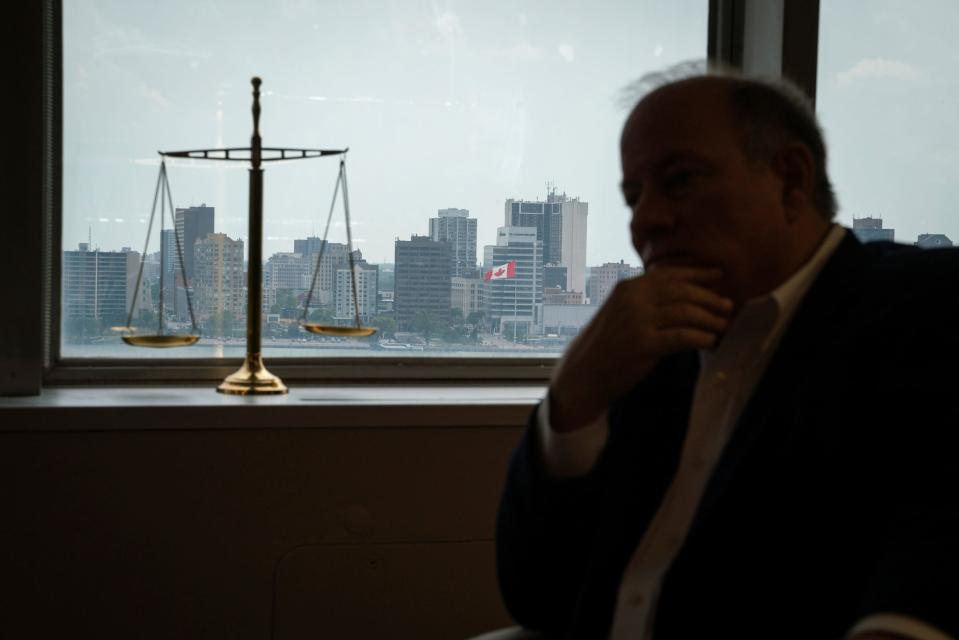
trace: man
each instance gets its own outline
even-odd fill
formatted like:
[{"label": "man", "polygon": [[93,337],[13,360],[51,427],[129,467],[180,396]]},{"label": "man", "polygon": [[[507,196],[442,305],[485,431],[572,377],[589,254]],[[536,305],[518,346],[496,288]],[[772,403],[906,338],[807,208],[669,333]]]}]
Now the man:
[{"label": "man", "polygon": [[498,521],[498,563],[503,600],[518,623],[552,636],[576,638],[771,638],[940,639],[959,634],[959,523],[955,453],[947,445],[949,430],[958,424],[949,369],[957,356],[959,256],[951,250],[922,251],[885,243],[861,245],[850,232],[832,222],[836,206],[828,176],[824,143],[810,105],[790,87],[729,76],[696,76],[662,86],[645,97],[630,115],[621,137],[623,192],[632,211],[631,238],[648,272],[619,286],[565,355],[511,463]]}]

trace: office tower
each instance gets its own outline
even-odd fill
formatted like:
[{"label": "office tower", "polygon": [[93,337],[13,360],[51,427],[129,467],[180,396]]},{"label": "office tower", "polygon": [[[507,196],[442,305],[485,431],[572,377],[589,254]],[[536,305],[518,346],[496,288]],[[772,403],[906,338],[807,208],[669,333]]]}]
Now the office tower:
[{"label": "office tower", "polygon": [[175,229],[165,229],[161,231],[161,246],[162,244],[161,254],[162,260],[161,269],[163,269],[164,278],[171,278],[174,274],[176,264],[176,260]]},{"label": "office tower", "polygon": [[634,277],[643,273],[643,269],[639,267],[634,267],[621,261],[617,263],[607,263],[590,269],[590,303],[598,306],[603,304],[613,289],[619,281]]},{"label": "office tower", "polygon": [[537,237],[542,243],[542,261],[544,265],[562,265],[567,267],[567,281],[564,288],[568,291],[585,292],[585,261],[588,209],[588,203],[570,197],[565,194],[558,194],[552,187],[545,202],[507,199],[505,209],[505,222],[507,226],[534,227],[537,231]]},{"label": "office tower", "polygon": [[323,240],[321,238],[312,236],[304,239],[294,239],[294,253],[306,256],[319,252],[323,244]]},{"label": "office tower", "polygon": [[64,321],[68,324],[72,321],[100,321],[101,328],[126,324],[128,309],[128,252],[106,252],[90,248],[88,243],[80,243],[77,251],[63,251],[63,285],[62,296]]},{"label": "office tower", "polygon": [[562,208],[562,240],[560,264],[568,267],[568,291],[585,293],[585,275],[588,203],[581,202],[577,199],[567,199],[563,193]]},{"label": "office tower", "polygon": [[298,294],[309,290],[311,282],[311,274],[308,260],[298,253],[288,253],[281,252],[273,254],[268,260],[263,271],[263,310],[268,310],[277,302],[277,290],[287,290]]},{"label": "office tower", "polygon": [[943,248],[952,247],[953,245],[952,241],[944,234],[920,234],[916,243],[916,246],[923,248]]},{"label": "office tower", "polygon": [[[175,214],[175,227],[182,244],[183,260],[187,279],[192,280],[194,276],[193,265],[194,252],[193,248],[196,242],[207,237],[207,235],[214,232],[214,207],[209,207],[204,204],[199,206],[184,208],[177,208]],[[176,253],[176,249],[174,245],[175,267],[179,278],[179,258]]]},{"label": "office tower", "polygon": [[264,267],[264,288],[299,290],[307,290],[310,285],[311,274],[308,261],[299,253],[278,252],[271,256]]},{"label": "office tower", "polygon": [[552,202],[553,194],[549,195],[546,202],[507,199],[505,225],[510,226],[534,228],[537,230],[537,237],[543,245],[542,256],[543,264],[560,264],[562,257],[562,202]]},{"label": "office tower", "polygon": [[[354,270],[356,281],[357,309],[361,324],[368,324],[377,313],[378,291],[378,271],[376,267],[363,261],[355,265]],[[334,296],[335,302],[335,320],[338,325],[353,325],[355,321],[353,286],[351,281],[349,268],[337,269],[336,276],[336,283]]]},{"label": "office tower", "polygon": [[477,232],[477,220],[469,217],[469,210],[451,208],[438,210],[438,217],[429,219],[429,234],[432,241],[444,241],[450,243],[451,259],[451,276],[456,277],[467,277],[472,275],[476,266]]},{"label": "office tower", "polygon": [[544,288],[551,288],[558,287],[563,291],[567,291],[568,287],[568,267],[561,265],[553,265],[547,264],[544,268]]},{"label": "office tower", "polygon": [[468,318],[471,313],[487,311],[487,282],[480,278],[453,277],[451,281],[451,308],[459,309],[464,320]]},{"label": "office tower", "polygon": [[882,218],[864,217],[864,218],[853,218],[853,232],[858,239],[862,242],[885,241],[894,241],[894,229],[888,228],[883,228]]},{"label": "office tower", "polygon": [[397,328],[401,331],[414,331],[424,313],[429,321],[444,329],[448,326],[450,310],[451,290],[450,243],[433,241],[429,237],[413,235],[409,241],[395,240],[394,279],[394,311]]},{"label": "office tower", "polygon": [[483,247],[483,261],[481,270],[480,277],[482,277],[483,273],[492,267],[492,253],[494,245],[487,245]]},{"label": "office tower", "polygon": [[164,297],[164,304],[168,310],[172,310],[175,298],[174,292],[175,284],[183,279],[176,271],[178,261],[176,257],[175,229],[165,229],[161,231],[161,248],[160,257],[161,261],[160,268],[162,273],[163,285],[162,293]]},{"label": "office tower", "polygon": [[501,334],[509,338],[529,335],[536,324],[543,294],[543,247],[536,227],[505,226],[497,229],[497,244],[491,248],[492,265],[503,265],[515,261],[514,276],[487,281],[487,295],[489,315]]},{"label": "office tower", "polygon": [[386,263],[377,265],[378,273],[378,305],[377,310],[379,315],[387,315],[392,317],[394,309],[394,300],[395,270],[393,264]]},{"label": "office tower", "polygon": [[133,250],[129,247],[123,247],[120,252],[126,255],[126,309],[129,315],[131,303],[133,307],[134,318],[138,318],[139,310],[152,308],[150,293],[150,261],[145,261],[138,299],[134,301],[141,261],[139,252]]},{"label": "office tower", "polygon": [[194,269],[193,286],[195,310],[197,321],[228,312],[232,313],[235,319],[245,315],[244,244],[242,240],[234,240],[221,233],[211,233],[194,244]]},{"label": "office tower", "polygon": [[[330,306],[334,304],[334,292],[336,280],[336,272],[340,269],[349,269],[349,258],[346,244],[327,242],[323,254],[317,277],[311,305],[324,306]],[[313,272],[316,267],[317,256],[323,246],[323,240],[317,237],[294,240],[294,253],[299,254],[305,262],[305,267],[312,283]],[[362,260],[362,253],[358,250],[354,250],[354,261]]]}]

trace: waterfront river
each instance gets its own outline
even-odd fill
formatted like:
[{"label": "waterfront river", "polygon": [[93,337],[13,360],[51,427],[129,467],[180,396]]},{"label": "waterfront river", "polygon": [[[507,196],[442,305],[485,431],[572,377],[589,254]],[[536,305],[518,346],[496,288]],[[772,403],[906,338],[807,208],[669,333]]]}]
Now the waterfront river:
[{"label": "waterfront river", "polygon": [[[560,356],[561,346],[535,347],[505,343],[472,347],[465,345],[450,345],[425,347],[413,345],[388,345],[377,347],[355,341],[331,342],[299,342],[291,340],[273,340],[265,339],[262,344],[263,358],[281,358],[320,357],[327,358],[350,357],[455,357],[459,358],[520,357],[542,358]],[[169,349],[154,349],[130,347],[118,338],[108,337],[102,342],[90,344],[63,344],[61,348],[61,358],[93,358],[116,359],[143,358],[241,358],[245,355],[245,344],[241,341],[226,342],[210,339],[203,339],[189,347]]]}]

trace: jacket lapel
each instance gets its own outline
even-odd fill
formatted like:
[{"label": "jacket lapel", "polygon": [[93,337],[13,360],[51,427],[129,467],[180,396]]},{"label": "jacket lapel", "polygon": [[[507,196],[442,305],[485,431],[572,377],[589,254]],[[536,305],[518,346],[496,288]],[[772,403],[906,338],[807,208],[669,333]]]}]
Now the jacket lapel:
[{"label": "jacket lapel", "polygon": [[816,374],[801,364],[812,362],[808,355],[822,349],[831,349],[830,343],[837,339],[837,326],[844,324],[841,320],[854,302],[860,278],[869,261],[864,246],[847,230],[846,236],[820,272],[801,303],[743,411],[718,463],[701,502],[693,525],[694,529],[702,525],[718,507],[732,478],[744,460],[751,454],[762,455],[761,451],[754,451],[757,439],[768,428],[775,428],[770,422],[776,409],[782,407],[783,401],[804,377]]}]

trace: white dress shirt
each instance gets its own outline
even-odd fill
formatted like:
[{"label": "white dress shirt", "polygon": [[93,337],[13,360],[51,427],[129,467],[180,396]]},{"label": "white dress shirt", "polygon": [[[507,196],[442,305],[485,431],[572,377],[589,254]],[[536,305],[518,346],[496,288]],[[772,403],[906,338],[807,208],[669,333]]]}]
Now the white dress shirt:
[{"label": "white dress shirt", "polygon": [[[835,224],[814,255],[792,276],[768,295],[747,301],[735,317],[717,348],[711,352],[700,352],[702,366],[696,383],[688,428],[676,473],[659,507],[626,567],[619,590],[611,634],[613,640],[650,640],[661,582],[683,544],[713,471],[751,394],[776,348],[796,309],[822,267],[841,242],[846,230]],[[548,401],[540,404],[538,428],[546,469],[556,477],[574,477],[587,473],[596,462],[606,443],[608,428],[605,416],[584,428],[568,433],[556,433],[549,426]],[[890,612],[865,617],[851,629],[849,635],[870,631],[896,633],[917,640],[948,640],[949,636],[918,620]]]}]

